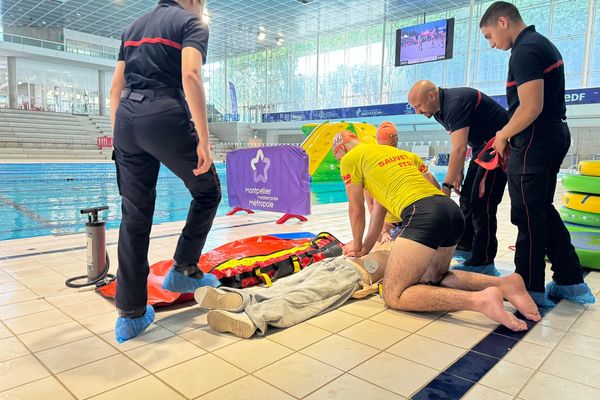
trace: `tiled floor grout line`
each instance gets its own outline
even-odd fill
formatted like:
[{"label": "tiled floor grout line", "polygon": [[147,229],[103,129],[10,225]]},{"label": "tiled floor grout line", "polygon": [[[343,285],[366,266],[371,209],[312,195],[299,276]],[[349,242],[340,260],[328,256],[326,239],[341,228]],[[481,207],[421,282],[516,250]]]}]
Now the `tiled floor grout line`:
[{"label": "tiled floor grout line", "polygon": [[[434,319],[430,321],[425,325],[413,332],[407,331],[403,329],[395,327],[396,326],[385,324],[387,323],[376,321],[370,321],[372,322],[403,331],[409,333],[409,335],[405,337],[394,343],[382,350],[366,344],[356,340],[352,338],[341,335],[337,332],[331,333],[339,336],[357,343],[370,347],[379,351],[378,355],[386,351],[390,348],[402,341],[412,336],[416,335],[420,337],[428,339],[442,344],[449,345],[459,348],[464,351],[461,356],[470,351],[474,345],[470,349],[466,349],[459,346],[452,345],[446,342],[441,341],[427,336],[420,335],[419,332],[424,329],[432,323],[441,319],[443,316],[449,313],[445,313]],[[428,365],[399,356],[392,353],[388,353],[390,354],[403,359],[422,366],[433,369],[437,369]],[[386,309],[366,318],[362,316],[363,320],[355,323],[342,330],[344,330],[356,325],[366,320],[371,320],[371,318],[387,310]],[[365,360],[366,361],[357,364],[354,368],[369,360]],[[459,326],[466,326],[452,322],[450,322]],[[357,316],[355,313],[351,315]],[[458,357],[455,361],[461,357]]]},{"label": "tiled floor grout line", "polygon": [[[375,383],[367,381],[363,378],[351,373],[352,370],[367,362],[373,358],[383,353],[386,353],[399,358],[437,371],[441,373],[442,371],[425,364],[402,357],[386,351],[400,342],[409,338],[410,337],[415,335],[428,338],[417,334],[422,329],[423,329],[431,323],[440,319],[444,314],[438,317],[416,331],[411,332],[383,323],[375,321],[370,321],[373,322],[409,333],[409,335],[391,344],[383,349],[376,348],[374,347],[345,336],[339,335],[339,332],[333,334],[337,335],[352,341],[372,348],[378,351],[378,352],[367,359],[355,365],[348,371],[342,371],[346,374],[351,375],[372,385],[384,390],[398,395],[404,397],[404,396],[398,393],[394,392]],[[367,318],[362,317],[364,321],[359,321],[354,324],[349,326],[354,326],[379,314],[384,311],[382,311]],[[339,368],[305,354],[300,353],[332,367],[339,369]],[[316,389],[312,393],[317,391],[331,382],[328,383]],[[435,339],[427,338],[447,345],[448,343],[441,342]],[[463,354],[471,350],[461,348],[464,352]],[[420,388],[415,393],[422,389]],[[427,385],[428,381],[423,387]],[[309,394],[304,397],[310,396]],[[410,398],[410,396],[406,397]]]},{"label": "tiled floor grout line", "polygon": [[[531,376],[527,381],[527,382],[515,396],[518,397],[531,381],[535,375],[539,372],[549,375],[557,377],[561,379],[565,380],[582,385],[596,389],[599,388],[592,386],[564,377],[548,373],[540,370],[544,364],[554,353],[558,348],[567,335],[569,334],[571,329],[576,323],[584,314],[585,310],[580,313],[580,314],[577,318],[564,333],[555,347],[551,349],[550,353],[545,357],[543,361],[537,368]],[[582,357],[587,358],[578,354],[577,355]],[[568,300],[560,300],[563,302]],[[591,336],[584,335],[583,336],[589,337]]]},{"label": "tiled floor grout line", "polygon": [[[384,311],[382,311],[380,312],[375,314],[367,318],[363,317],[361,317],[362,319],[362,321],[357,322],[357,324],[365,320],[367,320],[380,313]],[[72,319],[74,318],[67,314],[56,306],[50,303],[53,307],[57,308],[62,313],[66,315],[70,318]],[[573,322],[573,324],[571,324],[571,327],[579,320],[584,313],[586,311],[582,311],[584,312],[581,312],[576,321]],[[397,343],[396,341],[395,343],[389,346],[385,349],[381,350],[378,354],[379,354],[386,351],[387,349]],[[334,334],[338,334],[328,331],[331,334],[326,337],[328,337]],[[412,335],[416,333],[418,334],[418,331],[415,331],[415,332],[411,332],[411,336]],[[553,352],[558,347],[558,343],[557,346],[551,351]],[[298,349],[300,350],[294,350],[295,352],[299,352],[303,349]],[[124,354],[124,352],[120,350],[116,349],[121,353]],[[343,371],[343,374],[349,373],[350,372]],[[565,335],[562,336],[561,341],[564,339]],[[171,331],[175,335],[181,337],[177,334]],[[14,332],[11,332],[13,331],[9,329],[10,332],[14,334]],[[568,331],[568,330],[563,332],[565,332],[565,334],[570,331]],[[382,325],[390,326],[391,325],[383,324]],[[535,372],[539,371],[539,366],[538,368]],[[439,317],[436,320],[441,318],[443,315]],[[431,320],[430,323],[435,321],[435,320]],[[92,332],[95,336],[99,336],[94,333]],[[182,337],[184,340],[188,340],[187,339]],[[79,323],[78,319],[77,321],[76,319],[75,321]],[[352,367],[355,368],[359,365]],[[404,340],[406,338],[404,338],[400,340]],[[153,375],[155,374],[153,373],[149,372]],[[571,381],[573,380],[568,379],[566,379]],[[351,340],[353,339],[349,338],[347,338]],[[201,348],[201,347],[196,345],[196,346]],[[226,347],[228,346],[224,346],[222,348]],[[543,364],[540,364],[540,368],[541,366]],[[531,380],[528,380],[528,384],[529,382]],[[384,388],[383,388],[385,390],[389,390]],[[212,351],[208,352],[211,353],[212,353]],[[562,377],[560,378],[565,379],[567,378],[562,378]],[[430,324],[428,322],[428,324],[426,326]],[[359,377],[359,379],[363,379],[361,378]],[[525,384],[525,386],[523,388],[527,386]],[[100,339],[104,340],[103,338]],[[34,354],[35,356],[35,353],[31,353]],[[51,375],[55,376],[54,374]],[[580,382],[575,382],[577,383],[579,383]],[[363,345],[365,344],[363,343],[362,343]],[[549,354],[548,358],[550,356]],[[32,314],[27,314],[30,315]],[[421,328],[422,329],[425,327]],[[164,340],[167,338],[163,339]],[[468,351],[470,350],[465,350]],[[125,355],[127,356],[126,353]],[[100,360],[95,360],[98,361]],[[374,320],[373,322],[375,322]],[[167,329],[166,327],[165,329]],[[398,329],[397,327],[396,329]],[[83,340],[82,338],[81,340]],[[323,340],[322,338],[321,340]],[[358,343],[360,343],[359,341]],[[26,345],[25,347],[27,347]],[[45,350],[47,350],[46,348]],[[204,348],[203,350],[205,350]],[[129,358],[128,356],[127,358]],[[224,359],[223,361],[225,361]],[[278,359],[277,361],[279,361]],[[85,363],[84,365],[86,365]],[[176,363],[175,365],[177,365]],[[328,363],[327,365],[329,365]],[[62,372],[64,372],[63,370]],[[550,375],[552,375],[551,373]],[[586,386],[588,386],[587,384]],[[37,360],[37,357],[36,358]],[[142,367],[143,369],[143,366]],[[576,381],[573,381],[574,382]]]},{"label": "tiled floor grout line", "polygon": [[[241,379],[249,375],[254,376],[252,372],[248,372],[226,360],[213,353],[217,351],[223,349],[232,345],[240,341],[236,341],[213,350],[209,350],[202,347],[194,343],[185,337],[182,336],[178,333],[174,332],[168,328],[161,325],[158,325],[172,333],[176,336],[181,338],[195,346],[205,351],[206,353],[195,358],[198,358],[209,354],[230,365],[237,369],[241,370],[246,374],[241,377],[237,379]],[[193,359],[189,359],[181,362],[177,364],[169,366],[154,373],[150,372],[154,377],[168,386],[171,387],[171,385],[166,382],[159,377],[154,374],[176,366],[192,360]],[[205,395],[209,393],[217,390],[228,385],[233,381],[229,381],[199,396],[194,397],[194,399]],[[270,363],[260,368],[261,369],[265,368],[290,355],[285,356]],[[152,342],[138,347],[144,347],[163,340],[169,339],[170,338],[165,338],[158,341]],[[270,384],[268,385],[272,387],[281,391],[286,392],[282,389],[274,386]],[[181,394],[183,398],[188,399],[188,397],[176,390],[176,392]],[[192,328],[191,330],[183,332],[181,333],[185,333],[193,330]],[[126,357],[127,356],[124,351],[123,353]],[[154,323],[161,322],[158,321]],[[258,379],[258,377],[254,377]]]},{"label": "tiled floor grout line", "polygon": [[[496,328],[495,327],[488,335],[484,337],[476,343],[464,354],[448,366],[435,377],[418,390],[413,393],[408,399],[411,399],[436,380],[441,375],[445,373],[457,378],[464,380],[473,384],[468,389],[464,394],[462,394],[461,398],[467,395],[481,380],[486,375],[502,361],[510,351],[510,350],[500,357],[496,357],[492,355],[481,353],[473,350],[477,345],[493,335],[504,336],[495,332]],[[464,357],[464,356],[470,352],[471,352],[483,355],[487,357],[495,358],[497,361],[491,366],[489,370],[476,381],[471,380],[463,377],[451,374],[447,372],[449,368]],[[523,340],[527,334],[518,339],[515,345],[523,341]],[[533,327],[538,326],[536,325],[542,321],[540,319]],[[509,336],[505,336],[506,337],[510,338]],[[501,391],[499,392],[506,393]]]},{"label": "tiled floor grout line", "polygon": [[[106,343],[126,358],[133,363],[139,366],[149,374],[136,380],[129,381],[117,386],[110,388],[105,391],[95,394],[89,397],[94,397],[99,395],[130,384],[138,380],[144,379],[149,376],[152,376],[184,398],[185,399],[189,398],[172,386],[163,380],[153,372],[148,369],[143,365],[139,363],[128,355],[126,352],[132,350],[165,340],[176,336],[186,340],[186,339],[171,331],[168,331],[174,334],[171,336],[158,340],[124,351],[110,343],[100,335],[92,332],[97,338]],[[71,369],[75,369],[115,356],[115,354],[83,364]],[[191,360],[189,359],[168,367],[155,372],[159,372]],[[203,350],[207,351],[201,347],[190,342],[193,345]],[[197,357],[201,357],[209,353],[208,351],[204,354]],[[168,330],[168,329],[161,326],[162,329]]]},{"label": "tiled floor grout line", "polygon": [[[79,322],[79,320],[77,320],[73,317],[65,312],[59,307],[48,301],[47,300],[45,297],[41,296],[39,299],[41,300],[42,299],[44,300],[51,305],[56,309],[68,317],[74,320],[75,321]],[[363,317],[355,314],[351,314],[364,319],[362,321],[370,319],[375,316],[386,310],[383,310],[379,312],[368,317]],[[381,324],[387,326],[397,329],[399,329],[400,328],[395,328],[394,326],[379,322],[375,321],[373,321],[373,322]],[[20,315],[18,317],[14,317],[17,318],[35,314],[40,312],[35,312],[35,313]],[[444,314],[442,315],[436,319],[429,322],[426,326],[430,324],[429,323],[433,322],[436,320],[442,319],[443,316],[447,314]],[[96,301],[97,300],[89,300],[87,301],[85,301],[77,304],[83,304]],[[448,321],[446,322],[451,322],[456,324],[460,326],[464,326],[463,324],[457,323],[453,321]],[[583,315],[583,311],[578,318],[578,319]],[[418,333],[418,331],[414,331],[416,332],[411,332],[411,334],[414,333]],[[357,322],[356,324],[350,325],[352,326],[357,324],[361,322]],[[177,335],[177,333],[170,331],[173,333],[176,335]],[[164,328],[168,330],[168,328],[162,327]],[[34,331],[29,331],[31,332],[26,332],[29,333]],[[336,332],[335,334],[339,333],[340,332]],[[43,329],[47,329],[45,328],[40,328]],[[61,296],[57,296],[55,297],[59,297]],[[421,328],[422,330],[425,326],[422,328]],[[16,303],[15,303],[13,304],[18,304]],[[84,318],[82,319],[87,319],[85,318]]]},{"label": "tiled floor grout line", "polygon": [[[479,384],[487,387],[491,389],[499,391],[508,395],[513,396],[514,399],[519,398],[520,394],[524,391],[531,382],[538,372],[553,376],[579,384],[597,389],[595,387],[577,382],[571,379],[552,374],[545,372],[539,370],[544,364],[558,348],[561,342],[565,339],[566,335],[570,332],[571,327],[581,318],[585,311],[583,311],[571,325],[567,330],[563,331],[564,333],[558,343],[553,348],[541,345],[539,345],[550,349],[551,350],[548,354],[539,365],[535,370],[529,367],[524,367],[533,370],[533,372],[518,392],[514,395],[510,393],[502,391],[502,389],[494,388],[485,385],[478,382],[474,384]],[[504,361],[513,364],[515,364],[508,361]],[[518,342],[520,343],[525,337]],[[518,364],[514,365],[522,366]],[[473,389],[472,387],[469,391]]]},{"label": "tiled floor grout line", "polygon": [[[31,355],[49,372],[52,377],[60,383],[75,399],[80,399],[72,392],[71,392],[58,376],[59,374],[67,371],[72,370],[115,356],[115,354],[82,364],[72,368],[62,371],[57,374],[50,370],[45,364],[36,354],[38,352],[33,352],[19,337],[19,335],[16,335],[7,325],[7,328],[19,341],[30,353],[29,355]],[[80,321],[74,318],[52,303],[51,303],[44,299],[45,301],[57,310],[71,319],[72,321],[50,327],[49,328],[67,324],[72,322],[76,322],[79,326],[88,331],[93,335],[90,337],[95,337],[106,343],[117,351],[117,355],[121,354],[131,361],[140,366],[143,370],[147,371],[149,375],[155,375],[143,366],[132,359],[122,350],[117,348],[99,335],[92,331],[81,323]],[[86,337],[78,340],[44,349],[39,351],[40,352],[45,351],[63,346],[83,340],[90,338]],[[119,387],[129,384],[134,381],[138,380],[137,378],[136,380],[130,381],[116,387],[114,387],[106,391],[114,390]],[[185,398],[188,398],[175,389],[171,388]],[[160,381],[166,385],[172,387],[166,383],[162,381],[159,377],[155,376]],[[22,385],[16,386],[17,387],[24,386],[33,382],[29,382]],[[102,393],[97,393],[90,397],[96,396]],[[27,314],[22,316],[32,315],[36,313],[31,314]],[[43,328],[41,329],[35,331],[37,331],[48,328]],[[139,379],[145,378],[145,376]],[[11,388],[10,390],[15,388]]]},{"label": "tiled floor grout line", "polygon": [[[268,364],[249,374],[258,379],[264,381],[253,374],[256,372],[274,364],[280,361],[284,358],[296,353],[314,360],[318,362],[341,371],[341,375],[325,383],[311,392],[302,397],[303,398],[307,397],[326,386],[343,375],[348,374],[371,384],[391,393],[398,394],[383,387],[352,374],[350,371],[345,371],[324,361],[315,358],[307,354],[302,353],[301,351],[327,338],[335,335],[365,346],[372,348],[378,351],[377,353],[367,359],[352,367],[351,369],[354,369],[380,354],[386,352],[386,350],[416,333],[417,332],[409,332],[409,335],[392,344],[384,349],[379,349],[345,336],[339,335],[339,332],[335,332],[327,331],[329,335],[300,349],[297,350],[283,344],[270,340],[267,335],[263,338],[290,349],[293,353],[276,360]],[[362,318],[362,320],[348,326],[344,330],[356,325],[375,316],[386,310],[383,310],[367,318],[353,314],[352,315]],[[423,364],[394,355],[395,356],[411,362],[431,368]],[[239,342],[234,342],[215,350],[220,350],[233,345]],[[276,388],[288,394],[295,398],[297,397],[281,388]],[[381,323],[379,324],[407,332],[401,329]],[[213,392],[219,388],[215,388]],[[373,321],[371,321],[377,323],[379,322]]]},{"label": "tiled floor grout line", "polygon": [[[528,379],[527,383],[523,385],[524,386],[520,389],[523,390],[529,384],[532,378],[539,370],[548,357],[550,357],[562,342],[565,339],[566,334],[568,334],[573,325],[579,320],[580,320],[581,316],[585,314],[585,312],[582,312],[568,329],[564,331],[565,335],[563,335],[558,343],[554,348],[550,348],[551,350],[547,357],[544,360],[534,371],[534,374]],[[416,334],[418,335],[418,332],[433,322],[440,319],[447,314],[438,317],[437,318],[430,321],[424,326],[413,332],[409,332],[408,336],[392,344],[385,349],[381,350],[376,354],[370,357],[369,359],[387,351],[390,347],[407,338]],[[470,327],[468,328],[474,329],[478,329],[488,331],[488,333],[492,333],[486,329],[476,328],[478,327],[472,326],[471,327],[471,323],[473,325],[477,324],[477,321],[469,321],[468,319],[464,319],[466,320],[447,321],[455,324],[459,326]],[[375,316],[379,314],[385,310],[382,310],[375,314],[368,317],[366,317],[358,316],[361,320],[349,326],[349,327],[355,325],[366,320],[370,320]],[[310,345],[302,347],[301,349],[295,350],[283,344],[279,343],[277,344],[290,348],[292,351],[291,355],[292,354],[298,353],[302,354],[307,357],[311,358],[313,358],[309,356],[300,352],[304,349]],[[190,342],[186,337],[184,337],[170,329],[161,325],[161,327],[165,329],[170,331],[174,335],[170,337],[178,337],[183,339],[186,341]],[[334,335],[339,335],[339,332],[335,332],[327,331],[328,335],[312,343],[311,345],[323,340]],[[60,313],[66,314],[69,318],[74,320],[80,325],[82,325],[78,318],[76,319],[63,311],[58,306],[54,306],[54,304],[52,304],[54,307],[59,308]],[[390,327],[397,329],[404,330],[400,328],[398,328],[390,324],[386,324],[385,322],[373,321],[373,322]],[[108,390],[106,391],[110,391],[122,386],[129,384],[143,378],[139,378],[139,379],[134,380]],[[155,373],[150,372],[150,375],[155,376],[157,379],[168,387],[170,388],[172,387],[153,374]],[[353,340],[355,339],[344,337],[346,336],[341,336],[346,339],[351,340],[366,346],[373,347],[364,343]],[[37,293],[34,288],[31,288],[27,286],[24,286],[23,289],[31,290],[32,291],[37,294]],[[166,369],[170,368],[185,362],[189,361],[190,360],[186,360],[165,368]],[[262,367],[259,369],[265,368],[269,365],[271,365],[281,360],[282,359],[277,359],[279,360],[274,361],[269,364]],[[328,382],[319,388],[315,389],[316,390],[310,393],[312,393],[319,390],[323,387],[327,385],[332,382]],[[214,350],[215,351],[225,348],[233,344],[234,343],[231,343],[227,345]],[[341,370],[343,374],[339,376],[347,375],[345,374],[355,376],[348,372]],[[392,393],[396,393],[391,391],[390,390],[374,384],[372,385],[377,386],[382,388],[382,389]],[[229,382],[219,387],[212,390],[211,391],[216,390],[231,383],[232,382]],[[118,349],[117,348],[118,353],[123,354],[129,359],[125,353],[125,352]],[[316,361],[318,361],[325,364],[338,369],[340,369],[327,363],[319,360]],[[155,342],[148,343],[143,346],[150,346],[154,343],[159,342],[159,341],[155,341]],[[274,387],[278,390],[284,392],[286,391],[282,389],[271,385],[270,386]],[[104,334],[107,332],[96,334],[93,332],[91,333],[98,337],[101,335],[99,334]],[[247,374],[243,376],[254,376],[253,373],[245,373]],[[467,349],[463,349],[465,353],[471,351],[473,347],[471,347],[471,350]],[[355,368],[359,365],[363,364],[366,360],[353,367],[354,368]],[[209,353],[213,354],[213,351],[210,351],[206,350],[206,354]],[[435,339],[428,338],[428,339],[435,340],[441,343],[445,343],[446,342],[442,342]],[[194,345],[204,350],[202,347],[191,342]],[[41,298],[47,301],[47,297],[41,296]],[[227,361],[219,357],[219,359],[223,361],[223,362],[227,362]],[[107,342],[107,340],[102,338],[99,338],[105,342]],[[163,338],[165,339],[161,339],[161,341],[169,339],[170,338]],[[201,395],[202,396],[203,396],[208,393],[210,393],[210,391]],[[59,274],[62,275],[61,273],[55,270],[54,271]],[[97,393],[93,395],[96,396],[100,394],[101,393]],[[18,301],[20,302],[13,303],[11,304],[16,304],[21,302],[23,301]],[[360,377],[356,377],[359,379],[364,380],[364,379]],[[20,283],[21,281],[17,279],[15,280]],[[521,392],[521,391],[515,396],[519,397],[518,396]],[[158,371],[156,372],[159,372],[165,370],[163,369]],[[177,390],[173,389],[175,392],[179,393]],[[358,315],[355,314],[349,313],[356,316]],[[92,362],[96,362],[100,360],[96,360]],[[133,360],[132,361],[137,364],[138,363]],[[145,370],[146,370],[142,365],[141,367]],[[306,396],[310,396],[309,392]],[[255,377],[256,379],[260,379],[261,378]],[[291,394],[289,394],[293,397],[296,397]],[[404,358],[400,356],[396,357],[402,358]],[[78,339],[81,340],[87,339],[85,338],[83,339]],[[76,341],[74,342],[69,342],[72,343],[78,342]],[[560,377],[563,379],[569,379],[565,378]],[[313,325],[317,327],[319,326],[317,325]],[[87,329],[91,331],[91,329],[87,328]],[[580,334],[586,336],[588,336],[584,334]],[[189,331],[184,331],[186,332],[181,332],[184,333]],[[415,362],[411,360],[410,360],[408,361]],[[578,382],[577,382],[575,383],[582,384]],[[266,339],[270,340],[268,337]],[[547,346],[542,345],[542,346],[547,347]],[[575,382],[575,381],[570,380],[570,381]],[[33,315],[31,314],[26,314],[29,315]],[[84,364],[82,365],[86,365],[88,364]],[[236,368],[240,368],[238,367],[236,366]],[[493,390],[497,390],[499,389],[495,389]],[[502,390],[498,391],[502,392]],[[84,328],[86,328],[85,325]],[[105,358],[100,359],[101,360]],[[333,379],[334,380],[338,378]],[[89,300],[92,301],[94,300]],[[577,334],[580,335],[579,333]],[[416,363],[419,364],[421,363]],[[423,365],[425,364],[420,364]],[[47,378],[42,378],[45,379]],[[486,385],[481,385],[484,386]],[[106,392],[101,392],[104,393]]]},{"label": "tiled floor grout line", "polygon": [[[78,398],[50,369],[36,354],[36,353],[31,350],[22,340],[19,336],[14,333],[9,327],[4,324],[6,327],[13,335],[29,352],[29,354],[22,357],[33,356],[38,363],[49,373],[51,377],[55,379],[67,392],[73,396],[73,398],[78,399]],[[6,390],[12,390],[17,387],[23,386],[31,383],[36,381],[31,381],[33,382],[28,382],[22,385],[17,386]],[[67,316],[72,319],[70,316],[60,310],[58,310]],[[48,378],[46,377],[36,380],[37,381]]]}]

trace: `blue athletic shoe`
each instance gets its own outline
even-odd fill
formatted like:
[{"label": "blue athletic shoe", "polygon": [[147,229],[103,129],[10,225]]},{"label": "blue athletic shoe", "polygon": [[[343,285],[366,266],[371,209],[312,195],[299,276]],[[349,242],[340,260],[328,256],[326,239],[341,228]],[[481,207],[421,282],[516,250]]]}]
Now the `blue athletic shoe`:
[{"label": "blue athletic shoe", "polygon": [[529,291],[529,293],[532,298],[538,307],[546,308],[550,308],[555,306],[556,304],[554,301],[549,298],[547,293],[546,291],[542,292],[539,292]]},{"label": "blue athletic shoe", "polygon": [[131,318],[121,317],[117,318],[115,326],[115,335],[118,343],[122,343],[142,333],[154,320],[155,316],[155,312],[152,306],[147,306],[145,314],[143,316],[136,318]]},{"label": "blue athletic shoe", "polygon": [[472,265],[466,265],[463,263],[450,268],[450,270],[458,270],[468,272],[478,273],[487,275],[492,276],[500,276],[500,272],[496,268],[494,263],[489,264],[485,265],[476,266]]},{"label": "blue athletic shoe", "polygon": [[455,259],[459,260],[464,261],[472,257],[472,253],[471,251],[459,250],[455,250],[453,257]]},{"label": "blue athletic shoe", "polygon": [[580,304],[595,304],[595,298],[588,285],[585,283],[570,285],[559,285],[553,281],[547,284],[546,289],[549,298],[553,300],[565,299]]},{"label": "blue athletic shoe", "polygon": [[197,289],[205,286],[216,287],[220,286],[220,282],[215,275],[208,273],[203,274],[202,278],[193,278],[185,275],[177,271],[172,267],[164,279],[162,286],[163,289],[173,292],[182,293],[193,293]]}]

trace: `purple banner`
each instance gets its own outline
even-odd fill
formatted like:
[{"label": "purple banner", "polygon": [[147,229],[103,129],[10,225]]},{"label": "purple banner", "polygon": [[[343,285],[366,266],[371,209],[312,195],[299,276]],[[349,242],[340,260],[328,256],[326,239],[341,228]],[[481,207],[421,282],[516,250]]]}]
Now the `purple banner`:
[{"label": "purple banner", "polygon": [[308,172],[308,155],[302,148],[294,146],[275,146],[244,149],[228,152],[226,160],[226,170],[229,205],[233,207],[239,207],[257,210],[272,211],[300,215],[310,215],[310,178]]}]

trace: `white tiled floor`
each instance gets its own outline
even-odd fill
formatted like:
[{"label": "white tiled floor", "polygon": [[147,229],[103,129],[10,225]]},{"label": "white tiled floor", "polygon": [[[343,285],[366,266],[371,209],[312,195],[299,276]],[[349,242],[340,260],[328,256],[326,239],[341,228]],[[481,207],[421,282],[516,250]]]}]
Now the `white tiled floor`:
[{"label": "white tiled floor", "polygon": [[[0,256],[31,255],[0,261],[0,399],[258,399],[403,399],[412,395],[494,329],[496,324],[473,312],[459,312],[442,315],[405,313],[387,309],[378,297],[348,303],[339,309],[286,330],[273,329],[266,337],[244,340],[214,332],[207,326],[205,312],[193,304],[157,311],[156,323],[142,336],[122,344],[115,343],[113,329],[116,316],[113,306],[93,292],[69,289],[63,285],[64,278],[85,272],[85,249],[39,255],[34,253],[84,246],[83,234],[63,237],[45,237],[0,242]],[[600,399],[600,306],[581,306],[562,302],[466,394],[466,399]],[[207,244],[207,249],[242,237],[268,233],[327,230],[345,241],[351,238],[344,204],[316,206],[307,223],[273,224],[278,216],[270,213],[217,218]],[[158,225],[153,228],[149,257],[151,263],[170,258],[183,222]],[[499,212],[499,254],[497,265],[510,271],[513,253],[507,248],[514,243],[515,229],[509,222],[508,201],[504,201]],[[107,232],[108,249],[115,269],[117,231]],[[600,295],[600,272],[591,272],[586,281]]]}]

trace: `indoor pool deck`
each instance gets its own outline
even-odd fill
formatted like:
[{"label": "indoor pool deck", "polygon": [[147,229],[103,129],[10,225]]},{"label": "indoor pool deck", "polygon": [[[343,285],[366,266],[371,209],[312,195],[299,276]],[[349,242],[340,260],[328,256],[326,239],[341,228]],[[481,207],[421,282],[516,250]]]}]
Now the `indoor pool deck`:
[{"label": "indoor pool deck", "polygon": [[[65,278],[85,273],[85,239],[83,234],[60,237],[41,237],[0,242],[0,399],[220,399],[362,399],[455,399],[460,398],[497,400],[512,399],[600,399],[600,306],[584,306],[562,301],[525,335],[513,335],[474,312],[458,312],[441,315],[405,313],[387,309],[379,297],[350,302],[339,309],[286,330],[271,330],[265,337],[245,340],[213,332],[206,324],[206,312],[192,304],[158,311],[156,321],[144,335],[119,345],[115,340],[113,331],[116,314],[112,305],[92,291],[81,292],[64,287]],[[278,215],[267,213],[217,218],[207,244],[207,250],[234,239],[260,234],[301,231],[329,231],[344,241],[351,239],[345,203],[315,206],[308,222],[274,225]],[[151,263],[171,257],[182,222],[158,225],[153,228],[149,257]],[[498,215],[500,248],[497,264],[501,270],[511,271],[513,253],[507,247],[513,244],[517,232],[509,221],[508,193]],[[107,232],[108,249],[115,269],[117,230]],[[586,280],[596,294],[600,296],[600,272],[591,272]]]}]

